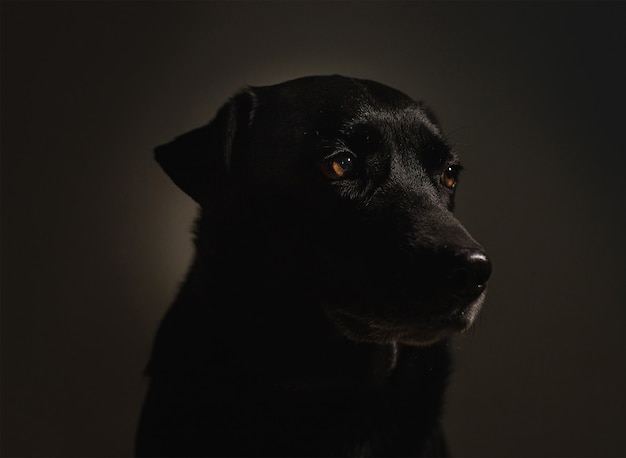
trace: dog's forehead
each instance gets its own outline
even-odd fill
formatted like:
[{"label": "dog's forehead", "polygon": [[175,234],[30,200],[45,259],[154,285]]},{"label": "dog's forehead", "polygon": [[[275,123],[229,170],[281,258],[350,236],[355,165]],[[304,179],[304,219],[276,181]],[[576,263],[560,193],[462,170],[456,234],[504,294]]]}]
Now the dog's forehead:
[{"label": "dog's forehead", "polygon": [[316,76],[297,79],[271,86],[252,88],[256,98],[257,106],[260,110],[259,114],[267,110],[271,111],[275,114],[292,115],[296,113],[313,118],[321,118],[335,113],[345,116],[356,116],[361,108],[367,106],[381,108],[398,109],[417,104],[411,98],[397,90],[373,81],[337,76]]},{"label": "dog's forehead", "polygon": [[275,141],[291,141],[304,136],[333,137],[339,134],[349,134],[355,131],[362,132],[369,126],[373,129],[382,130],[391,135],[396,131],[403,135],[417,132],[418,128],[427,130],[437,137],[441,134],[435,122],[421,105],[400,91],[377,82],[334,75],[306,77],[270,86],[250,88],[255,100],[250,122],[257,127],[257,132],[263,136],[270,134]]}]

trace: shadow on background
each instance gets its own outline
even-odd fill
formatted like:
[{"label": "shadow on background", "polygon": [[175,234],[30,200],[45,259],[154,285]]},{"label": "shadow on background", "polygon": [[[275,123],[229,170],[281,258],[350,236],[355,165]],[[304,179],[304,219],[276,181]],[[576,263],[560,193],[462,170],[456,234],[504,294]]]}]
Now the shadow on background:
[{"label": "shadow on background", "polygon": [[623,292],[626,223],[621,185],[626,162],[623,139],[626,73],[623,67],[626,2],[439,2],[2,2],[2,456],[130,456],[138,412],[146,386],[142,373],[156,327],[181,282],[191,256],[190,231],[196,210],[192,201],[175,188],[152,160],[152,147],[209,121],[225,99],[244,85],[267,85],[302,75],[335,73],[378,80],[432,105],[467,166],[457,199],[457,216],[489,252],[495,266],[489,299],[474,331],[456,339],[457,365],[448,396],[445,424],[454,456],[626,456],[626,369],[624,362],[626,310]]}]

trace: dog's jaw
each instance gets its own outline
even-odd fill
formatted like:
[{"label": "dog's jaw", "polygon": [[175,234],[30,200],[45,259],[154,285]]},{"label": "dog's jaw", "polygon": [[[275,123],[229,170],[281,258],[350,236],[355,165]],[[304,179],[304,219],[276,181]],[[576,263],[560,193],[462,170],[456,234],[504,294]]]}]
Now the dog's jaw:
[{"label": "dog's jaw", "polygon": [[389,345],[401,344],[415,346],[428,346],[440,341],[452,335],[463,332],[472,327],[481,309],[486,297],[486,289],[478,297],[469,304],[456,307],[452,311],[439,315],[433,315],[428,319],[411,322],[407,320],[391,319],[384,317],[377,317],[370,313],[359,313],[353,306],[349,310],[335,307],[325,307],[328,317],[340,334],[353,341]]}]

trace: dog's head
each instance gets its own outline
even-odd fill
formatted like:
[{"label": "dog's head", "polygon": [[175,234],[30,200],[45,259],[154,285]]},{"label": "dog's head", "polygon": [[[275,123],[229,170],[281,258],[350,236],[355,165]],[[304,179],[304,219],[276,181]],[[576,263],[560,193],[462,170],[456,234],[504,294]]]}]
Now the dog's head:
[{"label": "dog's head", "polygon": [[453,215],[454,197],[461,168],[456,152],[449,145],[431,111],[399,91],[375,82],[338,76],[314,76],[294,80],[272,86],[248,88],[227,101],[210,124],[183,135],[156,150],[156,159],[176,184],[202,206],[207,223],[198,238],[212,239],[212,250],[228,254],[242,270],[253,273],[267,289],[308,298],[322,308],[338,331],[354,341],[425,345],[471,326],[482,304],[491,267],[485,252]]}]

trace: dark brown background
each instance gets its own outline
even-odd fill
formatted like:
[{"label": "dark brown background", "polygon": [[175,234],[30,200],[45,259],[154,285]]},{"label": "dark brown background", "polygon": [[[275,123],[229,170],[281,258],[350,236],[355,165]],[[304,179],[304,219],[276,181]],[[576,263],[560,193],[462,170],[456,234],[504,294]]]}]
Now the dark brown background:
[{"label": "dark brown background", "polygon": [[152,160],[152,147],[208,121],[231,93],[246,85],[264,85],[307,74],[337,73],[380,80],[432,105],[461,152],[467,169],[459,191],[457,215],[491,253],[495,269],[488,302],[475,330],[455,340],[458,362],[449,393],[445,421],[453,454],[460,456],[626,456],[626,302],[624,298],[626,225],[622,189],[625,167],[626,3],[396,2],[18,2],[2,1],[2,452],[4,456],[130,456],[135,425],[146,384],[141,375],[155,329],[185,272],[192,252],[189,232],[196,211],[192,202],[169,181]]}]

